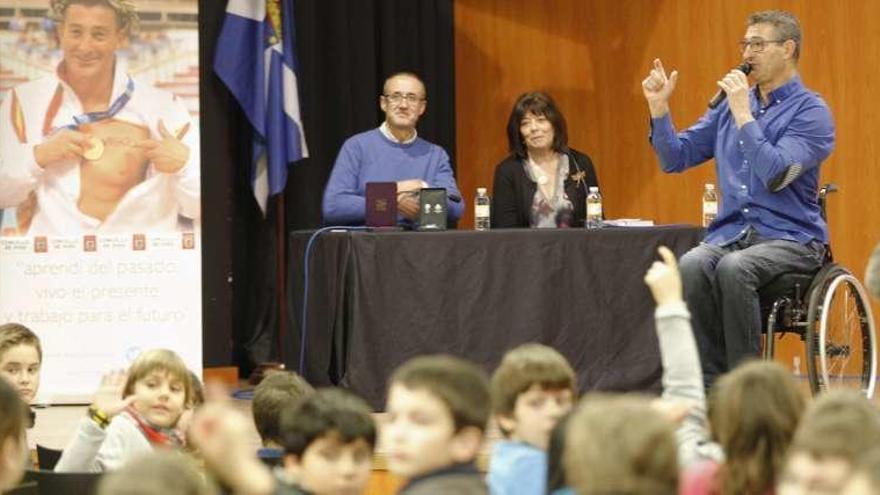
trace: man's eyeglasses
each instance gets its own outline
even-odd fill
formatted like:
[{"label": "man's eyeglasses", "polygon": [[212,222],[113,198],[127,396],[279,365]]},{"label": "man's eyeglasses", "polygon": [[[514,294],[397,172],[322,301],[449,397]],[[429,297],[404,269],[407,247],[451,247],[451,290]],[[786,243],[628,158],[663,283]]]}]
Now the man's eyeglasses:
[{"label": "man's eyeglasses", "polygon": [[397,105],[401,103],[405,100],[408,104],[415,104],[426,99],[422,97],[413,93],[407,93],[405,94],[396,92],[389,95],[382,95],[385,99],[393,104]]},{"label": "man's eyeglasses", "polygon": [[764,51],[769,43],[784,43],[788,39],[766,40],[758,38],[754,39],[744,39],[739,42],[740,50],[741,52],[745,52],[746,49],[750,48],[753,53],[760,53]]}]

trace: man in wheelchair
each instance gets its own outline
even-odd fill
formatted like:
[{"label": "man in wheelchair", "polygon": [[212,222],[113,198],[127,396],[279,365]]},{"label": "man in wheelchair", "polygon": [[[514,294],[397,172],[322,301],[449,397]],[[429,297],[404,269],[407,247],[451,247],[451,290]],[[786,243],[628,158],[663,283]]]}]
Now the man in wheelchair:
[{"label": "man in wheelchair", "polygon": [[[820,165],[830,154],[835,144],[835,129],[830,110],[822,99],[804,86],[796,69],[802,41],[799,22],[790,12],[766,11],[749,15],[744,39],[740,41],[744,65],[733,70],[718,82],[728,101],[708,110],[696,124],[676,134],[669,112],[668,100],[677,82],[677,71],[667,75],[659,59],[642,85],[651,114],[651,141],[664,172],[680,172],[714,158],[722,203],[716,220],[708,227],[704,242],[681,257],[680,266],[686,299],[691,312],[707,389],[717,376],[736,366],[743,359],[760,355],[762,340],[759,288],[785,272],[814,273],[823,265],[828,237],[827,227],[817,200]],[[745,72],[750,72],[754,83],[751,89]]]}]

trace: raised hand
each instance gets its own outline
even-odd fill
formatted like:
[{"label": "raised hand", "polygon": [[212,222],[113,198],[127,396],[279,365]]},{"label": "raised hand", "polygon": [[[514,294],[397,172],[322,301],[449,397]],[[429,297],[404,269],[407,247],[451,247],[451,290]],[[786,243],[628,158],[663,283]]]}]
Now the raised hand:
[{"label": "raised hand", "polygon": [[45,168],[60,162],[72,160],[81,160],[88,146],[89,135],[81,132],[69,129],[63,129],[50,138],[48,141],[34,147],[34,157],[37,163],[40,167]]},{"label": "raised hand", "polygon": [[123,399],[122,396],[124,386],[127,379],[127,373],[124,371],[112,371],[103,375],[98,389],[94,395],[92,403],[92,407],[104,413],[109,419],[121,412],[135,400],[135,396],[131,395]]},{"label": "raised hand", "polygon": [[666,72],[660,60],[656,58],[653,63],[653,67],[648,75],[642,82],[643,93],[649,105],[652,117],[659,117],[664,115],[669,112],[668,104],[668,100],[675,88],[678,77],[678,72],[674,70],[667,76]]},{"label": "raised hand", "polygon": [[679,302],[683,301],[682,292],[682,284],[675,256],[666,246],[659,246],[658,251],[663,261],[655,261],[647,272],[644,279],[650,290],[658,306],[669,303]]},{"label": "raised hand", "polygon": [[190,152],[189,148],[176,137],[169,132],[161,119],[158,122],[158,130],[161,138],[160,140],[150,139],[146,139],[140,142],[137,146],[145,150],[146,157],[151,160],[156,170],[165,173],[175,173],[181,170],[186,164]]},{"label": "raised hand", "polygon": [[188,442],[199,450],[201,456],[209,470],[237,493],[251,495],[260,495],[274,493],[275,483],[271,472],[256,459],[255,453],[248,440],[252,433],[253,423],[239,411],[224,401],[217,402],[210,400],[196,411],[187,433]]}]

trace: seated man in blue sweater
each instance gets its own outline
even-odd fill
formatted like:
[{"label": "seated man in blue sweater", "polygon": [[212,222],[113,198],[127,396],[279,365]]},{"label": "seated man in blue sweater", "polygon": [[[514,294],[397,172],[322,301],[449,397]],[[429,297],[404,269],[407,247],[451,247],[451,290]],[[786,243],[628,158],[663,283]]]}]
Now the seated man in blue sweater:
[{"label": "seated man in blue sweater", "polygon": [[457,198],[457,201],[448,200],[447,210],[450,220],[454,221],[461,217],[463,206],[447,153],[441,147],[417,137],[416,124],[426,109],[426,91],[423,83],[414,73],[400,72],[390,76],[385,82],[379,105],[386,115],[384,122],[377,128],[353,136],[344,143],[337,158],[324,193],[322,209],[325,224],[338,225],[359,225],[365,222],[366,186],[367,182],[397,182],[398,212],[402,218],[411,221],[417,219],[419,212],[418,190],[427,187],[445,187],[449,196]]}]

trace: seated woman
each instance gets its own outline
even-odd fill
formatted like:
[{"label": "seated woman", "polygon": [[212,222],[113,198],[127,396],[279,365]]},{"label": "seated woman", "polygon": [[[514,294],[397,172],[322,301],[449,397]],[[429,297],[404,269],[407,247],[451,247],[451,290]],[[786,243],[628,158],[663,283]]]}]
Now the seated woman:
[{"label": "seated woman", "polygon": [[532,227],[547,228],[583,226],[586,213],[585,200],[589,186],[598,186],[598,180],[591,160],[587,155],[569,148],[566,121],[551,97],[544,92],[530,92],[520,96],[515,103],[507,124],[509,147],[511,154],[495,167],[492,206],[492,228]]}]

